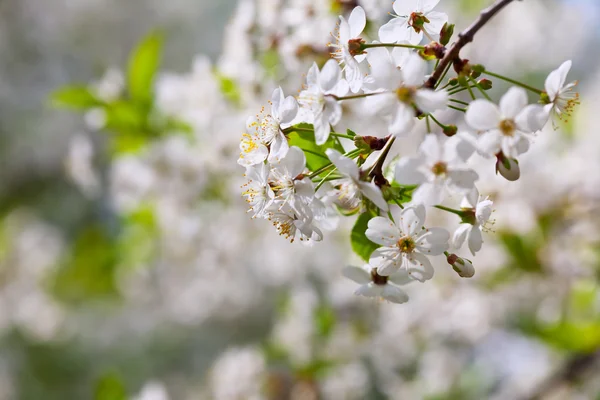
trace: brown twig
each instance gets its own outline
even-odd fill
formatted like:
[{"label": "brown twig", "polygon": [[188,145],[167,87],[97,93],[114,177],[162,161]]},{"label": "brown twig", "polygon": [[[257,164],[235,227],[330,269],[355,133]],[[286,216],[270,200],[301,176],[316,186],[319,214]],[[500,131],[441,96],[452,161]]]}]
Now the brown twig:
[{"label": "brown twig", "polygon": [[493,5],[481,11],[479,18],[471,24],[468,28],[458,35],[458,39],[446,53],[431,76],[427,81],[424,86],[428,88],[434,88],[437,83],[441,78],[444,72],[455,60],[459,58],[459,54],[463,47],[472,42],[476,33],[495,15],[507,5],[516,0],[497,0]]}]

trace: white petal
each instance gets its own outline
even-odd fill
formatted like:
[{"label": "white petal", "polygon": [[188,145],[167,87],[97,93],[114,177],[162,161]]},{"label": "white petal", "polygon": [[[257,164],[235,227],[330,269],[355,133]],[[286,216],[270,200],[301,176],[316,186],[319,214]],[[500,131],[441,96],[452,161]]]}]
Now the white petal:
[{"label": "white petal", "polygon": [[390,275],[389,274],[388,280],[393,283],[397,285],[405,285],[409,283],[413,282],[413,280],[408,273],[409,272],[403,269],[401,269],[396,272]]},{"label": "white petal", "polygon": [[281,161],[281,165],[286,168],[291,177],[294,178],[303,172],[306,163],[306,159],[304,153],[300,148],[296,146],[289,147],[289,149],[285,158]]},{"label": "white petal", "polygon": [[268,151],[267,147],[261,144],[258,144],[250,150],[246,151],[242,151],[238,160],[238,164],[245,167],[254,165],[262,163],[267,159],[269,151]]},{"label": "white petal", "polygon": [[362,284],[366,284],[371,282],[371,278],[370,273],[363,268],[358,267],[354,266],[347,266],[342,269],[342,275],[348,278],[357,283]]},{"label": "white petal", "polygon": [[395,175],[394,175],[396,182],[405,185],[411,185],[420,184],[427,181],[427,177],[420,170],[423,164],[422,158],[418,157],[404,157],[399,160],[395,167]]},{"label": "white petal", "polygon": [[357,93],[361,89],[363,82],[363,75],[361,71],[358,62],[354,58],[350,56],[346,61],[345,74],[346,79],[348,83],[350,89],[353,93]]},{"label": "white petal", "polygon": [[287,96],[284,100],[280,105],[278,109],[279,119],[281,125],[286,125],[292,122],[298,113],[298,104],[295,98],[291,96]]},{"label": "white petal", "polygon": [[409,300],[409,296],[401,289],[398,287],[390,284],[386,284],[383,288],[383,291],[381,297],[389,301],[394,303],[401,304],[405,303]]},{"label": "white petal", "polygon": [[389,219],[382,217],[375,217],[368,221],[368,228],[365,233],[365,234],[369,240],[377,244],[385,246],[394,246],[400,237],[400,233],[397,226]]},{"label": "white petal", "polygon": [[268,163],[277,163],[287,155],[289,149],[289,145],[287,140],[285,136],[281,131],[275,137],[273,141],[270,146],[270,149],[268,159]]},{"label": "white petal", "polygon": [[423,226],[425,219],[425,208],[421,205],[417,205],[419,206],[407,207],[402,211],[400,221],[395,221],[401,228],[403,234],[413,236]]},{"label": "white petal", "polygon": [[475,182],[479,179],[478,173],[470,169],[465,169],[463,170],[453,170],[449,171],[448,176],[448,185],[452,190],[462,192],[471,191],[474,187]]},{"label": "white petal", "polygon": [[472,190],[465,194],[465,196],[462,200],[460,204],[461,209],[462,208],[474,209],[477,207],[479,198],[479,192],[478,190],[475,186]]},{"label": "white petal", "polygon": [[448,15],[444,13],[440,12],[432,11],[434,12],[428,12],[425,16],[429,19],[430,23],[425,24],[424,27],[427,32],[432,35],[439,35],[443,27],[448,21]]},{"label": "white petal", "polygon": [[528,102],[527,93],[524,88],[518,87],[511,87],[504,96],[500,99],[500,109],[502,116],[506,119],[515,119],[518,114],[524,109]]},{"label": "white petal", "polygon": [[319,75],[320,74],[319,69],[315,61],[313,63],[307,73],[306,79],[307,81],[307,85],[308,87],[312,87],[316,85],[318,85]]},{"label": "white petal", "polygon": [[[413,12],[420,11],[420,0],[396,0],[393,4],[393,9],[397,15],[404,16],[409,16]],[[437,1],[433,0],[431,1]]]},{"label": "white petal", "polygon": [[432,206],[440,203],[444,200],[445,196],[445,192],[444,188],[442,184],[437,182],[427,182],[422,184],[417,188],[413,194],[412,200],[416,203],[420,203],[428,206]]},{"label": "white petal", "polygon": [[500,151],[503,137],[504,137],[500,131],[496,129],[494,129],[483,134],[479,137],[477,142],[480,150],[484,153],[490,155],[495,155]]},{"label": "white petal", "polygon": [[414,100],[418,108],[422,111],[426,113],[430,113],[445,108],[447,104],[448,100],[448,95],[445,90],[435,91],[427,89],[420,89],[416,91]]},{"label": "white petal", "polygon": [[359,180],[359,169],[356,163],[351,159],[342,155],[339,151],[330,148],[326,150],[326,154],[330,160],[338,170],[342,174],[351,178],[354,180]]},{"label": "white petal", "polygon": [[321,89],[325,92],[332,90],[340,80],[342,72],[340,67],[337,62],[333,59],[329,59],[325,64],[322,69],[319,76],[319,85]]},{"label": "white petal", "polygon": [[421,12],[426,13],[429,15],[431,10],[433,10],[440,0],[421,0],[418,2],[418,6],[417,10]]},{"label": "white petal", "polygon": [[[399,136],[404,136],[411,131],[415,123],[415,111],[409,106],[403,103],[397,103],[397,107],[388,127],[389,131],[392,135]],[[378,97],[377,95],[372,97]]]},{"label": "white petal", "polygon": [[555,99],[564,85],[567,75],[571,68],[572,64],[571,60],[567,60],[557,69],[551,72],[548,76],[545,82],[545,89],[547,93],[551,100]]},{"label": "white petal", "polygon": [[527,106],[519,113],[515,119],[518,129],[525,132],[536,132],[542,129],[548,120],[549,119],[549,115],[545,110],[543,106],[536,104],[532,104]]},{"label": "white petal", "polygon": [[493,202],[490,200],[484,200],[480,202],[479,202],[476,207],[476,215],[477,221],[481,224],[485,223],[486,222],[490,219],[492,211],[493,211]]},{"label": "white petal", "polygon": [[452,239],[452,244],[453,248],[458,249],[463,245],[472,226],[471,224],[463,223],[465,224],[460,224],[456,231],[454,233]]},{"label": "white petal", "polygon": [[323,145],[328,139],[330,134],[329,115],[323,110],[317,115],[315,115],[314,122],[315,141],[317,145]]},{"label": "white petal", "polygon": [[402,264],[402,259],[401,254],[397,248],[383,247],[375,250],[372,254],[369,260],[369,263],[372,267],[377,268],[377,273],[382,276],[388,276],[398,271]]},{"label": "white petal", "polygon": [[350,28],[350,38],[358,38],[364,29],[366,25],[366,17],[365,12],[363,8],[357,5],[353,10],[349,17],[348,21]]},{"label": "white petal", "polygon": [[436,134],[429,134],[425,136],[425,137],[419,148],[419,152],[428,162],[432,163],[436,163],[440,161],[444,161],[443,152],[443,148],[442,144]]},{"label": "white petal", "polygon": [[407,264],[407,270],[409,274],[413,279],[423,282],[432,278],[434,274],[434,270],[432,265],[430,261],[426,256],[422,254],[417,252],[412,252],[410,256],[406,258]]},{"label": "white petal", "polygon": [[500,111],[495,104],[487,100],[481,99],[477,99],[470,103],[465,116],[466,122],[474,129],[481,131],[486,131],[497,127],[502,119],[501,116]]},{"label": "white petal", "polygon": [[[406,35],[405,31],[411,28],[407,24],[407,19],[401,18],[392,18],[390,21],[380,27],[379,32],[378,30],[379,40],[383,43],[395,43],[398,41],[403,39]],[[395,2],[398,3],[399,1]]]},{"label": "white petal", "polygon": [[433,227],[435,228],[430,228],[416,238],[416,247],[418,251],[424,254],[433,256],[443,254],[444,251],[448,250],[448,242],[450,238],[449,232],[443,228]]},{"label": "white petal", "polygon": [[347,45],[348,42],[352,37],[350,33],[350,27],[348,23],[343,16],[340,16],[339,33],[339,39],[340,45]]},{"label": "white petal", "polygon": [[360,190],[364,196],[373,202],[376,206],[385,211],[389,210],[388,209],[388,205],[384,198],[380,188],[376,184],[372,182],[367,182],[359,181],[358,184]]},{"label": "white petal", "polygon": [[325,112],[328,116],[328,122],[332,125],[336,125],[340,120],[342,116],[342,109],[341,104],[332,98],[325,98]]},{"label": "white petal", "polygon": [[281,105],[284,99],[284,96],[283,91],[281,87],[277,87],[279,88],[274,89],[271,99],[272,107],[272,115],[275,119],[280,120],[280,116],[279,111]]},{"label": "white petal", "polygon": [[468,237],[468,245],[470,250],[473,255],[481,249],[483,241],[482,239],[482,235],[481,231],[479,227],[474,226],[470,231]]},{"label": "white petal", "polygon": [[355,295],[358,295],[368,297],[381,297],[381,295],[383,291],[383,287],[370,282],[370,283],[362,285],[355,291]]},{"label": "white petal", "polygon": [[423,83],[427,69],[427,65],[425,61],[419,56],[412,52],[406,61],[402,70],[403,78],[405,85],[413,87],[418,86]]}]

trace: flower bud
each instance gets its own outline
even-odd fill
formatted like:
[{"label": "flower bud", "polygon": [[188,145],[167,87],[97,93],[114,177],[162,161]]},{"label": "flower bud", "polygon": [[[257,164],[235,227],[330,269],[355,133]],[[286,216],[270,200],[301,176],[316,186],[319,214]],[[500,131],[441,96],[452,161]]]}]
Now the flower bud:
[{"label": "flower bud", "polygon": [[475,272],[472,262],[470,260],[460,257],[455,254],[451,254],[447,256],[447,261],[458,274],[461,277],[465,278],[469,278],[474,276]]},{"label": "flower bud", "polygon": [[484,90],[489,90],[492,88],[493,84],[491,80],[483,78],[478,81],[478,85]]},{"label": "flower bud", "polygon": [[454,77],[449,80],[449,85],[451,86],[455,86],[459,84],[457,83],[459,83],[457,78]]},{"label": "flower bud", "polygon": [[496,173],[500,173],[504,178],[510,181],[515,181],[519,179],[520,175],[520,168],[517,160],[506,157],[503,153],[499,153],[495,156],[497,156],[496,169]]},{"label": "flower bud", "polygon": [[454,136],[457,132],[457,126],[455,125],[448,125],[443,127],[443,134],[449,137]]},{"label": "flower bud", "polygon": [[453,35],[455,26],[454,24],[449,24],[446,22],[442,28],[440,32],[440,43],[445,46],[449,43]]},{"label": "flower bud", "polygon": [[472,71],[476,72],[480,74],[484,72],[485,71],[485,67],[481,64],[476,64],[471,66]]},{"label": "flower bud", "polygon": [[360,149],[367,150],[370,154],[371,150],[376,151],[382,150],[386,143],[387,143],[388,137],[384,138],[380,138],[372,136],[354,136],[354,142],[355,146]]},{"label": "flower bud", "polygon": [[446,48],[438,42],[432,42],[427,44],[421,52],[422,56],[427,59],[441,59],[445,56]]}]

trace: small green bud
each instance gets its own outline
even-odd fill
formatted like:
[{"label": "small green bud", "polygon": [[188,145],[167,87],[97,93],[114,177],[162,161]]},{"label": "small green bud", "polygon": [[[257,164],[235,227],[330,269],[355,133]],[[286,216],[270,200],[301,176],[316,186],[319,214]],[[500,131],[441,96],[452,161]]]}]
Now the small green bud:
[{"label": "small green bud", "polygon": [[459,83],[457,78],[451,78],[449,81],[449,85],[451,86],[455,86]]},{"label": "small green bud", "polygon": [[471,78],[476,79],[481,75],[481,73],[473,70],[470,75]]},{"label": "small green bud", "polygon": [[455,125],[448,125],[444,127],[443,130],[444,135],[448,136],[449,137],[454,136],[457,132],[457,126]]},{"label": "small green bud", "polygon": [[461,277],[466,278],[470,278],[474,276],[475,272],[472,262],[470,260],[460,257],[455,254],[451,254],[447,256],[447,261],[458,274]]},{"label": "small green bud", "polygon": [[362,151],[371,151],[371,147],[369,143],[365,140],[365,137],[361,136],[355,136],[353,140],[354,142],[355,147],[361,150]]},{"label": "small green bud", "polygon": [[483,78],[478,81],[478,85],[484,90],[488,90],[492,89],[493,85],[493,83],[491,80]]},{"label": "small green bud", "polygon": [[449,43],[453,35],[455,26],[456,25],[452,24],[445,23],[440,32],[440,43],[445,46]]},{"label": "small green bud", "polygon": [[550,104],[551,102],[549,95],[545,92],[542,92],[540,95],[540,103],[543,104]]},{"label": "small green bud", "polygon": [[484,72],[485,71],[485,67],[484,66],[480,64],[476,64],[471,66],[472,71],[474,71],[480,74]]}]

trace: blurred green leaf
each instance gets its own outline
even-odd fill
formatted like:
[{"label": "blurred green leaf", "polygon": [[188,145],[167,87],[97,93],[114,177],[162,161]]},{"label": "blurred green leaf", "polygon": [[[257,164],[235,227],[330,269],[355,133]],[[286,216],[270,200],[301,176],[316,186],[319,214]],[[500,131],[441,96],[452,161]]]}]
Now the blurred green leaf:
[{"label": "blurred green leaf", "polygon": [[275,48],[271,48],[264,52],[260,60],[261,64],[264,69],[267,76],[272,77],[277,77],[279,70],[279,66],[281,62],[278,50]]},{"label": "blurred green leaf", "polygon": [[84,110],[102,106],[103,102],[96,97],[92,92],[88,86],[81,85],[64,86],[51,94],[51,101],[54,106],[79,110]]},{"label": "blurred green leaf", "polygon": [[524,322],[521,327],[523,331],[559,349],[579,353],[588,353],[596,351],[600,348],[600,321],[591,322],[591,321],[562,321],[558,323],[545,325],[528,322]]},{"label": "blurred green leaf", "polygon": [[157,237],[159,232],[154,210],[151,205],[144,205],[124,217],[123,226],[124,224],[123,232],[119,235],[118,244],[118,248],[119,260],[122,265],[127,268],[137,267],[152,260],[157,248],[156,245]]},{"label": "blurred green leaf", "polygon": [[315,143],[314,133],[312,124],[307,124],[303,123],[294,126],[293,129],[297,129],[287,134],[288,140],[290,146],[296,146],[305,151],[307,166],[312,172],[330,163],[330,161],[325,152],[327,148],[334,148],[344,154],[344,150],[340,143],[331,136],[326,143],[320,146]]},{"label": "blurred green leaf", "polygon": [[145,105],[151,105],[153,96],[153,85],[155,76],[159,67],[163,44],[163,35],[159,32],[152,32],[144,38],[134,50],[129,61],[127,82],[130,97],[137,103]]},{"label": "blurred green leaf", "polygon": [[336,321],[336,317],[334,309],[326,304],[324,304],[316,308],[314,315],[315,325],[317,334],[320,338],[324,338],[329,337],[335,327]]},{"label": "blurred green leaf", "polygon": [[238,107],[241,106],[242,98],[240,89],[236,81],[216,71],[215,75],[219,82],[221,92],[223,95],[229,102]]},{"label": "blurred green leaf", "polygon": [[107,130],[121,134],[126,133],[130,134],[133,133],[143,136],[148,136],[146,124],[148,113],[147,111],[127,101],[118,101],[108,105],[105,110],[106,114],[106,128]]},{"label": "blurred green leaf", "polygon": [[501,243],[505,248],[512,259],[512,265],[516,268],[528,272],[542,272],[542,265],[540,262],[537,254],[539,247],[537,235],[531,235],[527,236],[509,232],[500,232],[498,236]]},{"label": "blurred green leaf", "polygon": [[366,237],[365,233],[367,229],[369,220],[373,217],[368,213],[362,213],[357,219],[351,233],[351,243],[353,251],[365,261],[368,262],[370,257],[374,250],[381,246],[372,242]]},{"label": "blurred green leaf", "polygon": [[125,387],[123,383],[117,374],[113,373],[109,373],[98,380],[95,391],[94,396],[94,400],[127,400],[127,396]]}]

